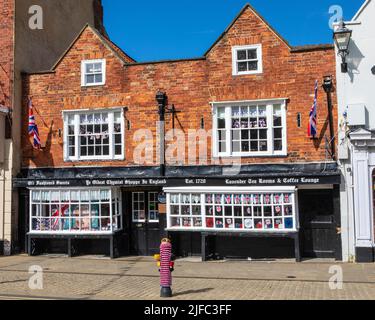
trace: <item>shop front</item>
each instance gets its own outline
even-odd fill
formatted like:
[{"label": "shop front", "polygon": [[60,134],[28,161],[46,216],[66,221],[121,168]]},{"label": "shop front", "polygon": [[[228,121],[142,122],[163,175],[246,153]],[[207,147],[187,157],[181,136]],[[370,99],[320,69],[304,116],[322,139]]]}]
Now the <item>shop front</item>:
[{"label": "shop front", "polygon": [[172,238],[179,244],[178,255],[202,255],[203,260],[229,258],[251,259],[294,258],[299,262],[303,258],[332,258],[341,259],[340,214],[339,201],[339,184],[340,176],[301,176],[297,176],[223,178],[191,179],[171,179],[164,191],[167,195],[167,229]]},{"label": "shop front", "polygon": [[273,173],[262,173],[266,166],[244,166],[238,176],[225,177],[218,167],[168,167],[165,178],[150,177],[155,168],[145,168],[138,173],[127,168],[112,169],[112,173],[105,178],[92,178],[107,170],[101,169],[78,172],[74,170],[30,171],[25,173],[25,177],[17,179],[15,183],[20,190],[20,203],[23,213],[19,228],[24,237],[25,251],[32,255],[48,252],[63,251],[72,256],[85,253],[106,254],[113,258],[128,255],[150,256],[158,252],[161,237],[170,236],[176,256],[202,256],[203,260],[229,258],[254,259],[277,258],[294,258],[298,261],[305,257],[316,257],[341,259],[341,250],[339,194],[340,177],[335,166],[321,167],[323,171],[313,172],[307,167],[293,166],[295,172],[285,165],[274,169]]},{"label": "shop front", "polygon": [[125,255],[151,255],[157,252],[162,237],[159,219],[159,195],[166,183],[166,179],[140,178],[115,178],[117,171],[113,170],[113,177],[93,179],[92,176],[99,173],[100,169],[88,172],[69,170],[32,171],[26,172],[27,178],[20,178],[15,181],[15,187],[19,188],[21,213],[19,221],[19,235],[22,240],[20,244],[23,251],[31,255],[36,255],[46,253],[63,253],[73,256],[85,254],[104,254],[114,258]]}]

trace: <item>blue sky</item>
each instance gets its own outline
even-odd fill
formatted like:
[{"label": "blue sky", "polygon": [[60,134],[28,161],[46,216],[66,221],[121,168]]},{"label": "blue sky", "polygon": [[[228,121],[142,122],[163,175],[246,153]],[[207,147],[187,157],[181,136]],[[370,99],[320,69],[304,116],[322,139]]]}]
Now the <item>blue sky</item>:
[{"label": "blue sky", "polygon": [[236,16],[248,1],[291,45],[298,45],[332,43],[332,32],[328,26],[328,22],[330,18],[329,9],[332,5],[338,5],[342,7],[345,20],[350,20],[362,5],[365,0],[317,0],[313,1],[299,0],[176,0],[142,0],[138,1],[120,0],[103,0],[106,28],[112,40],[137,61],[151,61],[165,59],[173,59],[199,57],[209,48]]}]

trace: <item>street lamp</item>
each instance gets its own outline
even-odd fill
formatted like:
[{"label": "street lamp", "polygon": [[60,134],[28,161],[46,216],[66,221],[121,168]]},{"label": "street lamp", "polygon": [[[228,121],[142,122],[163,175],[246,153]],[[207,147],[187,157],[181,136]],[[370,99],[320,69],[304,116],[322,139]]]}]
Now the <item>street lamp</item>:
[{"label": "street lamp", "polygon": [[323,79],[323,88],[326,93],[331,93],[333,89],[333,81],[332,76],[325,76]]},{"label": "street lamp", "polygon": [[346,58],[349,53],[349,45],[351,38],[352,34],[352,30],[348,29],[343,21],[341,21],[339,26],[337,30],[334,33],[334,39],[338,49],[338,52],[342,59],[342,63],[341,66],[342,73],[347,73],[348,71],[348,66],[346,60]]}]

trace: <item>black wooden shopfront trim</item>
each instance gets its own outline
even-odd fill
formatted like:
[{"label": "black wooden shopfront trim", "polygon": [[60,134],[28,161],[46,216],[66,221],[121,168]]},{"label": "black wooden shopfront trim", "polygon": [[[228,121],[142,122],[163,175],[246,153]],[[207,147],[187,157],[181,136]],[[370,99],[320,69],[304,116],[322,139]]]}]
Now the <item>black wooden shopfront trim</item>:
[{"label": "black wooden shopfront trim", "polygon": [[[202,261],[208,261],[212,255],[215,251],[212,239],[216,237],[226,237],[249,238],[270,238],[293,239],[294,241],[294,250],[295,258],[296,262],[301,262],[302,260],[301,248],[300,235],[299,231],[289,232],[226,232],[204,231],[199,231],[193,232],[201,235],[201,253]],[[178,230],[169,231],[170,234],[184,233],[186,231]]]},{"label": "black wooden shopfront trim", "polygon": [[83,187],[126,187],[130,188],[141,187],[206,187],[220,186],[233,187],[264,186],[287,186],[310,185],[331,185],[340,184],[341,179],[340,175],[264,175],[261,177],[256,176],[236,177],[197,177],[165,178],[154,177],[150,178],[135,178],[131,177],[127,178],[105,179],[101,178],[93,179],[81,179],[77,178],[71,179],[14,179],[14,188],[60,188]]},{"label": "black wooden shopfront trim", "polygon": [[69,257],[73,257],[79,254],[79,248],[76,241],[87,239],[88,240],[107,240],[109,245],[109,254],[111,259],[119,258],[119,253],[118,238],[124,235],[122,231],[110,234],[94,235],[88,235],[68,234],[64,235],[54,234],[39,234],[27,233],[27,252],[29,256],[33,256],[39,253],[37,244],[36,240],[40,239],[53,240],[66,240],[67,246],[67,254]]},{"label": "black wooden shopfront trim", "polygon": [[225,166],[181,166],[177,167],[167,166],[165,176],[161,178],[158,171],[160,167],[108,167],[68,168],[57,168],[23,169],[14,181],[14,188],[27,188],[44,187],[48,188],[81,187],[98,187],[102,186],[113,187],[144,187],[148,186],[159,187],[182,185],[180,186],[192,185],[223,186],[230,185],[234,186],[255,185],[289,185],[340,184],[340,172],[336,163],[315,163],[311,164],[276,164],[254,165],[241,165],[238,171],[230,174],[231,167]]}]

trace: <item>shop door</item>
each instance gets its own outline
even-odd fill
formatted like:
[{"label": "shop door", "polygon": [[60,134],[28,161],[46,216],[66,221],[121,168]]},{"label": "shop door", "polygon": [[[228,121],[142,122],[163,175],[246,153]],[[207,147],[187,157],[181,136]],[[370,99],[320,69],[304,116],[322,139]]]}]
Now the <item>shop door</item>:
[{"label": "shop door", "polygon": [[135,255],[144,256],[150,256],[159,252],[160,240],[159,214],[158,207],[158,192],[132,192],[131,197],[132,210],[131,215],[131,253]]},{"label": "shop door", "polygon": [[321,258],[335,258],[336,232],[336,226],[334,214],[333,197],[333,190],[301,190],[299,193],[299,206],[301,226],[301,234],[304,257]]}]

